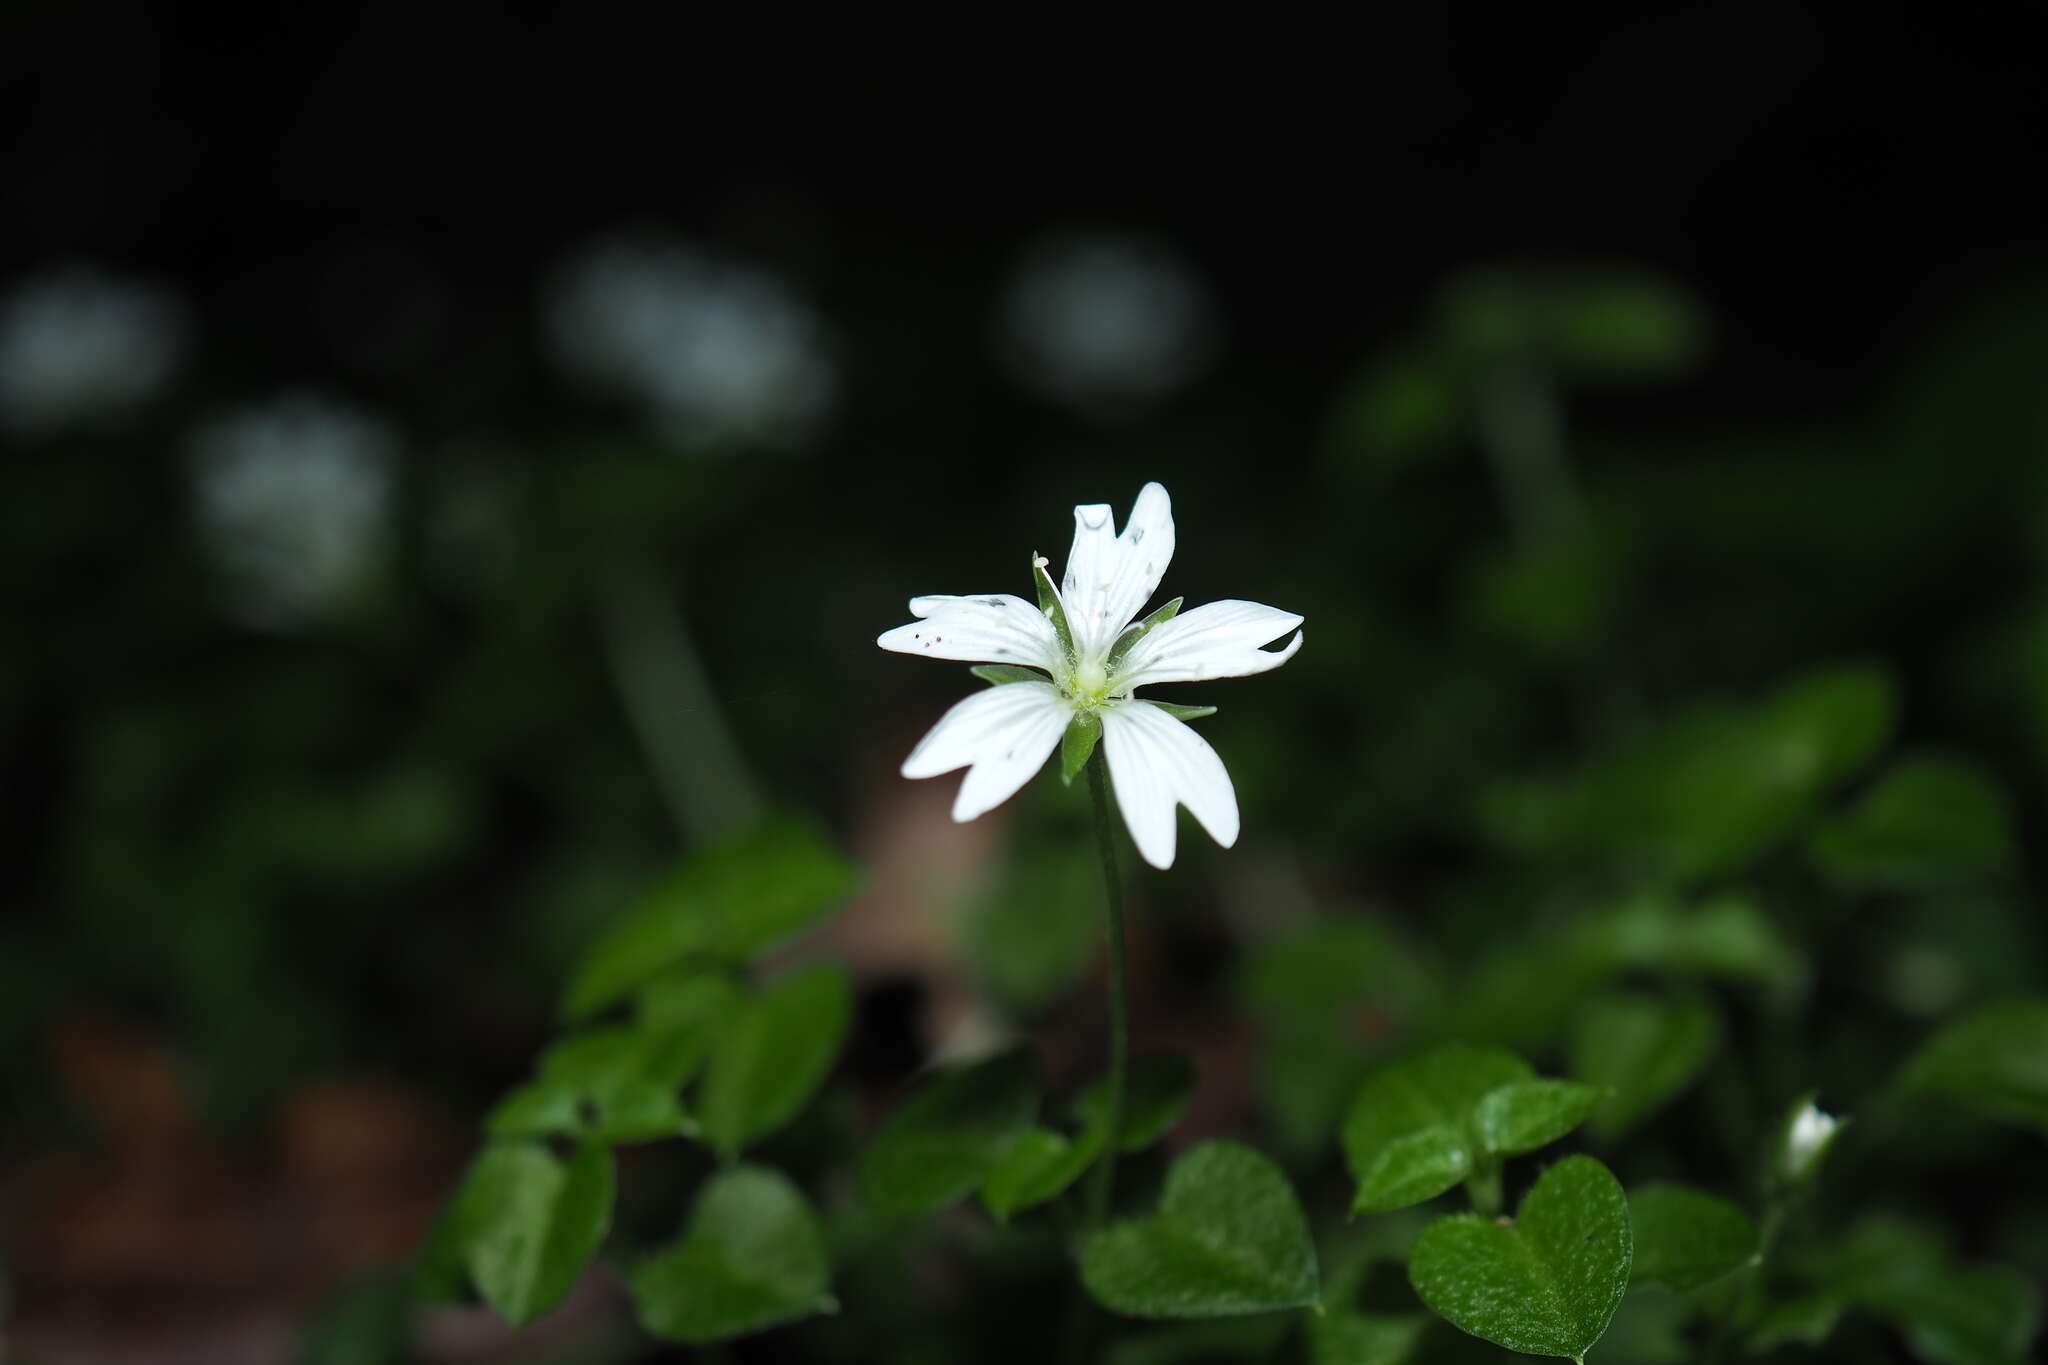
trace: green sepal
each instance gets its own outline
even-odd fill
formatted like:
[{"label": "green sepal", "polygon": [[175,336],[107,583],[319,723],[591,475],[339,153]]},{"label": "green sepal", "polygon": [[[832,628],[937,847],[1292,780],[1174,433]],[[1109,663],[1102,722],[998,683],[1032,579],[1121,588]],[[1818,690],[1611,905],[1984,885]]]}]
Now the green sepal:
[{"label": "green sepal", "polygon": [[1181,721],[1191,721],[1205,718],[1216,713],[1218,708],[1214,706],[1194,706],[1155,701],[1144,699],[1154,707]]},{"label": "green sepal", "polygon": [[1088,709],[1075,712],[1064,734],[1061,745],[1063,781],[1069,785],[1084,768],[1094,751],[1102,731],[1102,724],[1098,714]]},{"label": "green sepal", "polygon": [[976,677],[992,685],[999,685],[1024,682],[1045,682],[1050,681],[1042,672],[1024,666],[1001,664],[982,664],[973,666],[969,671]]},{"label": "green sepal", "polygon": [[1137,623],[1125,629],[1113,645],[1105,664],[1106,671],[1113,676],[1119,663],[1134,645],[1156,627],[1173,618],[1178,612],[1184,600],[1178,597],[1171,600]]},{"label": "green sepal", "polygon": [[1031,557],[1031,568],[1040,608],[1054,626],[1066,661],[1071,668],[1078,658],[1069,621],[1065,612],[1063,602],[1049,575],[1049,561],[1034,551]]}]

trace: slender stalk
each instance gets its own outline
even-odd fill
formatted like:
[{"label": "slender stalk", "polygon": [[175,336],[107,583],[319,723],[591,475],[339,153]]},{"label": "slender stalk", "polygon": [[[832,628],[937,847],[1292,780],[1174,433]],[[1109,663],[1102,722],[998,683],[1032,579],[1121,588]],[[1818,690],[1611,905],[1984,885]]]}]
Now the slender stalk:
[{"label": "slender stalk", "polygon": [[1107,930],[1110,958],[1110,1059],[1104,1150],[1091,1171],[1084,1207],[1083,1230],[1094,1230],[1106,1220],[1111,1205],[1115,1163],[1124,1116],[1128,1065],[1128,984],[1124,902],[1117,864],[1105,758],[1099,746],[1086,767],[1095,811],[1096,831],[1104,874],[1108,913]]},{"label": "slender stalk", "polygon": [[742,827],[759,818],[763,807],[677,606],[651,565],[637,556],[614,565],[599,584],[597,603],[602,639],[622,700],[685,846]]},{"label": "slender stalk", "polygon": [[1503,1176],[1501,1164],[1496,1160],[1489,1160],[1480,1165],[1466,1182],[1467,1194],[1476,1212],[1485,1217],[1496,1217],[1503,1206]]}]

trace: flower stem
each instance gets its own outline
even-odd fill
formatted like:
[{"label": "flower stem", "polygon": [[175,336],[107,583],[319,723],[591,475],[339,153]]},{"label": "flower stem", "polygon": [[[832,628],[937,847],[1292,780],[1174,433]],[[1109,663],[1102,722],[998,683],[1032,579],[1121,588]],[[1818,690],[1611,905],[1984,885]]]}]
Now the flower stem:
[{"label": "flower stem", "polygon": [[1108,915],[1107,932],[1110,955],[1110,1060],[1103,1150],[1091,1172],[1084,1205],[1083,1230],[1092,1231],[1106,1220],[1112,1200],[1115,1162],[1123,1123],[1128,1064],[1128,985],[1124,903],[1116,859],[1106,763],[1100,747],[1087,764],[1097,836],[1104,873]]}]

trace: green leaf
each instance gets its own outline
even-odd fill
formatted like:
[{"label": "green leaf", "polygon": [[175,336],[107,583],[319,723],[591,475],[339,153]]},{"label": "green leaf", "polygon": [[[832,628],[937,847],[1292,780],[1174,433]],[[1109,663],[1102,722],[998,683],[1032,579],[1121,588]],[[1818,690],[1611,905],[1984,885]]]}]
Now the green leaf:
[{"label": "green leaf", "polygon": [[1538,1079],[1507,1083],[1487,1093],[1476,1105],[1474,1120],[1482,1146],[1492,1154],[1510,1156],[1540,1149],[1579,1126],[1608,1093],[1599,1087],[1566,1080]]},{"label": "green leaf", "polygon": [[1002,685],[1023,682],[1048,682],[1048,677],[1040,671],[1025,666],[1000,664],[982,664],[970,667],[970,672],[976,677],[992,685]]},{"label": "green leaf", "polygon": [[1176,704],[1146,699],[1153,707],[1185,722],[1206,718],[1217,713],[1218,708],[1214,706],[1200,706]]},{"label": "green leaf", "polygon": [[743,1004],[742,990],[728,977],[720,973],[686,970],[662,977],[641,988],[636,994],[635,1013],[642,1027],[650,1032],[667,1033],[722,1024]]},{"label": "green leaf", "polygon": [[583,1133],[608,1143],[649,1141],[683,1134],[689,1125],[677,1092],[702,1063],[712,1037],[707,1023],[664,1029],[625,1026],[591,1031],[562,1040],[542,1055],[535,1080],[511,1093],[486,1117],[486,1131],[495,1137],[525,1137]]},{"label": "green leaf", "polygon": [[859,1159],[857,1178],[868,1206],[883,1215],[913,1215],[931,1212],[972,1193],[994,1172],[1019,1134],[1030,1125],[1037,1105],[1037,1068],[1029,1052],[1019,1047],[971,1065],[938,1068],[884,1124]]},{"label": "green leaf", "polygon": [[1897,1323],[1920,1359],[1939,1365],[2015,1365],[2029,1359],[2041,1325],[2040,1289],[2029,1277],[2003,1267],[1950,1272],[1915,1285],[1887,1303],[1869,1305]]},{"label": "green leaf", "polygon": [[1031,557],[1031,571],[1040,608],[1054,627],[1065,659],[1071,668],[1077,657],[1071,627],[1065,611],[1062,599],[1049,575],[1049,562],[1034,551]]},{"label": "green leaf", "polygon": [[1470,1044],[1449,1044],[1400,1060],[1374,1073],[1359,1090],[1344,1124],[1343,1137],[1348,1163],[1359,1186],[1353,1212],[1385,1212],[1434,1197],[1468,1177],[1478,1157],[1475,1108],[1487,1094],[1501,1086],[1533,1077],[1528,1063],[1504,1049]]},{"label": "green leaf", "polygon": [[1613,1093],[1593,1113],[1589,1124],[1596,1138],[1610,1142],[1633,1129],[1690,1087],[1721,1042],[1721,1018],[1703,998],[1672,1001],[1637,993],[1611,993],[1588,1000],[1576,1020],[1571,1050],[1574,1074]]},{"label": "green leaf", "polygon": [[1905,1093],[1954,1101],[1994,1119],[2017,1124],[2048,1134],[2048,999],[2025,999],[1987,1006],[1947,1026],[1921,1048],[1901,1074],[1900,1087]]},{"label": "green leaf", "polygon": [[830,1071],[852,1019],[852,989],[843,967],[822,963],[785,976],[746,1004],[718,1036],[698,1100],[699,1119],[706,1141],[728,1158],[779,1128],[798,1113]]},{"label": "green leaf", "polygon": [[1834,885],[1853,891],[1927,891],[1974,885],[2004,872],[2014,857],[2012,816],[2002,790],[1979,766],[1955,758],[1925,756],[1898,761],[1850,811],[1814,830],[1807,849],[1816,869]]},{"label": "green leaf", "polygon": [[1094,1300],[1113,1311],[1139,1317],[1184,1318],[1249,1314],[1314,1304],[1318,1290],[1316,1255],[1304,1215],[1283,1172],[1260,1153],[1231,1141],[1212,1141],[1188,1150],[1169,1170],[1157,1212],[1150,1217],[1116,1223],[1087,1237],[1080,1252],[1082,1280]]},{"label": "green leaf", "polygon": [[778,820],[759,826],[686,859],[632,911],[594,942],[574,971],[562,1003],[563,1016],[574,1021],[595,1014],[677,966],[694,961],[716,966],[745,963],[814,924],[851,894],[855,881],[854,867],[806,824]]},{"label": "green leaf", "polygon": [[[1193,1094],[1196,1076],[1194,1065],[1185,1055],[1172,1053],[1150,1053],[1131,1058],[1118,1150],[1127,1153],[1141,1150],[1160,1140],[1182,1116]],[[1092,1082],[1075,1100],[1075,1115],[1090,1129],[1101,1127],[1107,1121],[1107,1077]]]},{"label": "green leaf", "polygon": [[1080,774],[1094,751],[1102,732],[1102,721],[1095,711],[1083,710],[1074,713],[1063,733],[1061,744],[1062,770],[1063,782],[1070,785],[1075,777]]},{"label": "green leaf", "polygon": [[1418,1237],[1409,1264],[1411,1282],[1427,1306],[1462,1330],[1519,1353],[1581,1359],[1604,1332],[1627,1288],[1631,1261],[1631,1233],[1627,1203],[1620,1185],[1603,1165],[1589,1157],[1573,1155],[1544,1172],[1512,1220],[1491,1221],[1470,1213],[1437,1220]]},{"label": "green leaf", "polygon": [[1632,1283],[1658,1283],[1677,1290],[1698,1289],[1757,1261],[1758,1233],[1747,1213],[1729,1201],[1683,1185],[1659,1182],[1635,1191],[1628,1199],[1634,1246]]},{"label": "green leaf", "polygon": [[1118,637],[1105,660],[1105,672],[1113,678],[1119,665],[1130,649],[1157,627],[1172,619],[1178,612],[1185,598],[1175,597],[1134,625],[1126,628]]},{"label": "green leaf", "polygon": [[1844,1305],[1840,1298],[1826,1294],[1811,1294],[1777,1303],[1765,1311],[1747,1335],[1746,1343],[1751,1353],[1764,1354],[1786,1345],[1796,1344],[1811,1348],[1819,1347],[1831,1336],[1844,1312]]},{"label": "green leaf", "polygon": [[602,1241],[611,1217],[615,1183],[613,1154],[599,1145],[585,1145],[566,1165],[539,1144],[513,1143],[489,1146],[478,1159],[464,1186],[457,1222],[472,1281],[485,1301],[513,1326],[522,1326],[556,1306],[570,1291]]},{"label": "green leaf", "polygon": [[700,1194],[682,1238],[644,1262],[631,1276],[631,1289],[643,1325],[656,1337],[691,1344],[718,1342],[821,1313],[837,1311],[829,1292],[830,1259],[824,1233],[802,1193],[779,1172],[745,1164],[715,1174]]},{"label": "green leaf", "polygon": [[1337,1309],[1311,1321],[1309,1328],[1309,1358],[1312,1365],[1403,1365],[1413,1359],[1430,1320],[1419,1314],[1372,1316],[1349,1309]]},{"label": "green leaf", "polygon": [[1102,1365],[1213,1365],[1221,1361],[1259,1361],[1271,1358],[1284,1341],[1296,1317],[1290,1311],[1236,1317],[1179,1322],[1134,1333],[1116,1340],[1101,1357]]},{"label": "green leaf", "polygon": [[1896,730],[1898,710],[1897,685],[1888,671],[1874,664],[1849,663],[1830,666],[1800,676],[1781,690],[1772,702],[1775,716],[1791,743],[1785,758],[1808,766],[1823,782],[1832,783],[1855,775],[1866,767],[1888,744]]},{"label": "green leaf", "polygon": [[1102,1132],[1093,1129],[1074,1139],[1045,1128],[1032,1128],[1020,1133],[981,1187],[981,1199],[993,1217],[1003,1223],[1017,1213],[1050,1201],[1065,1192],[1089,1167],[1102,1149]]},{"label": "green leaf", "polygon": [[1097,950],[1101,917],[1100,866],[1091,847],[1065,840],[1063,847],[1022,847],[1015,851],[983,897],[971,908],[967,921],[967,950],[979,979],[999,1001],[1022,1012],[1044,1006],[1079,983]]}]

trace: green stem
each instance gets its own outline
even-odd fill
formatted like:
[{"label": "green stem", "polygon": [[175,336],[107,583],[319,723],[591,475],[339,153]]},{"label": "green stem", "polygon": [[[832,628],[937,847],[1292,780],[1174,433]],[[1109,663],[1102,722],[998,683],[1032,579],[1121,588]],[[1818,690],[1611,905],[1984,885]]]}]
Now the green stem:
[{"label": "green stem", "polygon": [[1128,986],[1124,903],[1115,852],[1114,833],[1105,760],[1099,747],[1087,765],[1096,829],[1104,876],[1108,911],[1107,930],[1110,958],[1110,1062],[1104,1131],[1105,1147],[1091,1172],[1084,1209],[1083,1230],[1092,1231],[1107,1219],[1112,1199],[1115,1163],[1124,1115],[1128,1062]]},{"label": "green stem", "polygon": [[1466,1181],[1466,1190],[1476,1212],[1485,1217],[1491,1218],[1498,1215],[1503,1205],[1503,1180],[1501,1164],[1496,1160],[1481,1164]]},{"label": "green stem", "polygon": [[751,824],[760,817],[762,804],[677,606],[646,559],[635,556],[614,565],[600,582],[597,603],[602,639],[622,700],[685,846]]}]

